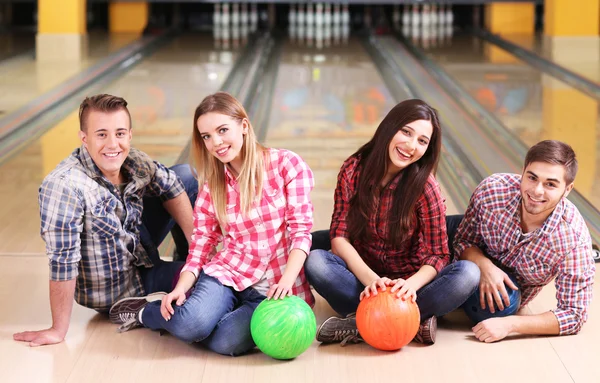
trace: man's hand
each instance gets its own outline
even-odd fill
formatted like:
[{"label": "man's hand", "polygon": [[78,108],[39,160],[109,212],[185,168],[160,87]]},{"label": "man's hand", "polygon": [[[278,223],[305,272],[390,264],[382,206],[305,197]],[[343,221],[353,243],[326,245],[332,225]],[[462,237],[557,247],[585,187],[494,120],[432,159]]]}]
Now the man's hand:
[{"label": "man's hand", "polygon": [[486,303],[491,313],[495,313],[495,301],[500,311],[505,309],[505,305],[510,306],[510,299],[506,289],[505,284],[513,290],[518,290],[517,286],[516,286],[507,274],[495,265],[490,263],[485,267],[480,269],[481,273],[480,280],[480,304],[482,309],[486,309]]},{"label": "man's hand", "polygon": [[29,346],[34,347],[46,345],[56,344],[62,342],[66,334],[59,331],[53,328],[48,328],[48,329],[36,331],[27,331],[13,334],[13,339],[16,341],[29,342]]},{"label": "man's hand", "polygon": [[472,328],[475,336],[479,341],[489,343],[501,340],[508,336],[512,331],[512,317],[503,317],[501,318],[492,318],[482,321]]}]

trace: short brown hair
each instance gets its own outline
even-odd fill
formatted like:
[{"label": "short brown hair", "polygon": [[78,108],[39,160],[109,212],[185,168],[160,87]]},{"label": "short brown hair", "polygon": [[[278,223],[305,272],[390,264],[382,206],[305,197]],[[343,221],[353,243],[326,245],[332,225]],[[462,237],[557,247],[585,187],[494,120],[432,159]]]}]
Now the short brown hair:
[{"label": "short brown hair", "polygon": [[567,185],[571,184],[575,179],[578,169],[578,162],[574,151],[571,146],[563,142],[555,140],[545,140],[538,143],[529,149],[525,158],[525,169],[530,164],[534,162],[543,162],[552,164],[565,166],[565,181]]},{"label": "short brown hair", "polygon": [[130,128],[131,126],[131,116],[127,107],[127,101],[123,98],[107,94],[100,94],[89,97],[86,97],[80,105],[79,114],[80,130],[85,131],[85,123],[86,123],[88,114],[93,110],[104,112],[113,112],[121,109],[126,111],[130,122]]}]

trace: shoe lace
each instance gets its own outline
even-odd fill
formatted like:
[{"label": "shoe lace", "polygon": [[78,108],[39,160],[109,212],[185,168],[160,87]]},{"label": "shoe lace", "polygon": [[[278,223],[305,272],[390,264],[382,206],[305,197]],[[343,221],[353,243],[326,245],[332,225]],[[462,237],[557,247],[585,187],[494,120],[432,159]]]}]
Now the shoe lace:
[{"label": "shoe lace", "polygon": [[357,329],[347,329],[345,330],[336,330],[333,337],[335,341],[341,341],[341,345],[342,347],[349,343],[358,343],[362,341],[362,338],[360,337]]},{"label": "shoe lace", "polygon": [[138,313],[132,312],[123,312],[118,314],[119,320],[120,318],[121,323],[125,323],[129,321],[133,318],[136,318],[137,314]]},{"label": "shoe lace", "polygon": [[128,331],[134,328],[139,326],[140,324],[135,315],[134,316],[126,321],[120,326],[118,327],[117,332],[120,333]]}]

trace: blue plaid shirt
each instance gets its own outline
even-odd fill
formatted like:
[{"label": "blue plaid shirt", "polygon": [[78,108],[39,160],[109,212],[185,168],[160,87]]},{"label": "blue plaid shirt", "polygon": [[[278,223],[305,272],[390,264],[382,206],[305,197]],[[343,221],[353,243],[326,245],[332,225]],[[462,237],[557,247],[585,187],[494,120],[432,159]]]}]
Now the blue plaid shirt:
[{"label": "blue plaid shirt", "polygon": [[85,148],[77,149],[45,178],[39,190],[39,199],[41,222],[41,234],[46,246],[46,252],[49,258],[50,276],[51,281],[66,281],[76,278],[75,300],[81,305],[100,311],[107,311],[115,301],[125,297],[145,295],[144,288],[138,267],[152,267],[152,263],[140,242],[139,227],[142,222],[143,196],[158,196],[165,201],[176,197],[185,190],[176,174],[164,166],[152,160],[144,153],[132,148],[122,167],[128,181],[122,196],[115,186],[104,177]]}]

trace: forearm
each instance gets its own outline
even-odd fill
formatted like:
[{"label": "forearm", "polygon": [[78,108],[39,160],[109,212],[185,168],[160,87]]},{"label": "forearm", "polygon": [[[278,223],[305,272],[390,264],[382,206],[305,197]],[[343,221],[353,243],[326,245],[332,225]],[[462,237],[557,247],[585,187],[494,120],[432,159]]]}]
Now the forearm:
[{"label": "forearm", "polygon": [[475,246],[466,249],[460,254],[459,259],[464,260],[470,261],[474,263],[481,269],[482,269],[491,264],[493,264],[489,258],[485,256],[481,249]]},{"label": "forearm", "polygon": [[433,267],[429,265],[423,265],[419,270],[419,271],[409,278],[407,280],[414,289],[418,290],[429,283],[435,278],[437,274],[437,270]]},{"label": "forearm", "polygon": [[307,257],[306,253],[302,250],[298,249],[292,249],[289,255],[284,273],[283,272],[282,278],[292,281],[296,280],[304,264]]},{"label": "forearm", "polygon": [[511,325],[510,327],[511,333],[526,335],[559,335],[559,323],[554,313],[549,311],[542,314],[532,315],[515,315],[504,318],[505,320],[509,321]]},{"label": "forearm", "polygon": [[164,209],[172,216],[175,221],[181,228],[189,243],[191,240],[194,227],[193,222],[193,210],[187,194],[185,191],[174,198],[163,202]]},{"label": "forearm", "polygon": [[49,286],[50,305],[52,316],[52,327],[64,337],[67,332],[69,327],[73,304],[76,283],[75,279],[65,281],[50,281]]},{"label": "forearm", "polygon": [[179,290],[185,292],[189,291],[194,285],[195,284],[197,279],[194,273],[187,271],[183,271],[180,275],[179,279],[176,286],[175,286],[174,290]]},{"label": "forearm", "polygon": [[337,255],[344,260],[350,270],[359,280],[362,284],[366,286],[370,284],[380,277],[367,265],[347,239],[339,237],[333,239],[331,243],[333,253]]}]

